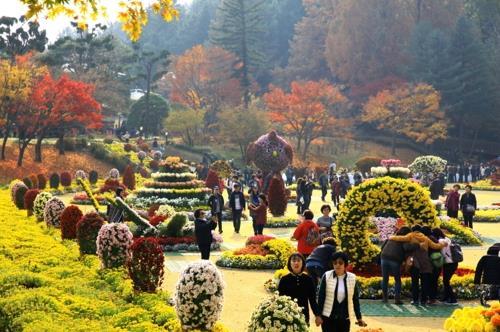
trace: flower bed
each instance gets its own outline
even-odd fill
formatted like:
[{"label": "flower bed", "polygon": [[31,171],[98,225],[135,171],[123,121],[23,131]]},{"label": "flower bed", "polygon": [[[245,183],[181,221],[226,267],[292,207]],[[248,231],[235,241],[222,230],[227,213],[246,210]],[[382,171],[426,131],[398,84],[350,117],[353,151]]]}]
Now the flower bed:
[{"label": "flower bed", "polygon": [[371,174],[375,177],[380,177],[389,176],[395,178],[400,178],[405,179],[409,177],[410,171],[408,168],[404,167],[386,167],[380,166],[378,167],[372,167],[371,170]]},{"label": "flower bed", "polygon": [[[500,222],[500,210],[476,210],[474,218],[474,222],[485,222],[496,223]],[[461,213],[459,216],[459,220],[463,220],[463,217]]]},{"label": "flower bed", "polygon": [[[85,192],[79,192],[75,194],[70,202],[71,204],[84,205],[93,205],[92,201]],[[100,205],[106,205],[107,203],[106,198],[100,195],[95,195],[95,199],[97,200]]]},{"label": "flower bed", "polygon": [[203,187],[205,184],[205,182],[201,180],[190,180],[192,181],[180,182],[172,182],[174,183],[168,182],[150,181],[144,182],[144,186],[148,188],[153,188],[174,189],[183,189],[194,188]]},{"label": "flower bed", "polygon": [[[273,239],[265,242],[260,245],[261,249],[256,249],[255,244],[251,244],[245,248],[232,251],[225,251],[216,262],[217,266],[233,268],[248,269],[279,269],[284,267],[290,254],[293,253],[294,249],[287,241],[279,239]],[[265,251],[269,254],[262,255]],[[247,252],[254,252],[254,254],[250,253],[244,253]]]},{"label": "flower bed", "polygon": [[132,194],[126,197],[126,202],[130,205],[140,209],[146,209],[154,204],[167,205],[171,205],[177,208],[183,208],[189,210],[193,210],[200,207],[206,207],[207,200],[201,200],[197,198],[179,197],[170,199],[170,198],[144,197],[137,197]]},{"label": "flower bed", "polygon": [[187,198],[195,198],[201,200],[206,200],[211,191],[209,188],[203,188],[181,189],[175,189],[153,188],[140,188],[136,193],[138,198],[145,197],[152,197],[161,198],[174,199],[180,196]]},{"label": "flower bed", "polygon": [[300,223],[296,217],[285,217],[287,216],[281,217],[274,217],[270,216],[269,218],[268,216],[267,222],[265,227],[268,228],[284,228],[295,227]]},{"label": "flower bed", "polygon": [[482,241],[479,234],[471,229],[462,225],[458,220],[442,216],[441,221],[440,228],[444,229],[450,233],[449,237],[457,242],[462,245],[482,245]]},{"label": "flower bed", "polygon": [[444,322],[444,330],[451,332],[465,332],[474,331],[495,332],[500,330],[500,302],[493,303],[489,309],[481,306],[475,307],[465,307],[460,309],[456,309],[450,317]]},{"label": "flower bed", "polygon": [[192,173],[185,172],[183,173],[170,173],[156,172],[151,174],[151,176],[155,181],[160,182],[187,182],[196,179],[196,174]]}]

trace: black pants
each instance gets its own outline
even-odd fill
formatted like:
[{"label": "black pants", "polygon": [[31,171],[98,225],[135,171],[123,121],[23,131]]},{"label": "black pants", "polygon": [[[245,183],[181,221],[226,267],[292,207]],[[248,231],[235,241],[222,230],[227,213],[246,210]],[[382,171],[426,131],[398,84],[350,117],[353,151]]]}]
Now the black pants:
[{"label": "black pants", "polygon": [[308,210],[311,202],[311,198],[309,197],[310,198],[306,198],[302,207],[302,212],[305,212],[303,211]]},{"label": "black pants", "polygon": [[322,316],[323,322],[321,326],[323,332],[349,332],[350,330],[350,320],[348,319],[331,319],[325,316]]},{"label": "black pants", "polygon": [[201,259],[204,260],[208,260],[210,255],[210,244],[198,244],[199,249],[201,253]]},{"label": "black pants", "polygon": [[319,280],[321,279],[325,271],[325,269],[321,267],[317,266],[309,266],[311,267],[307,267],[307,271],[311,278],[312,278],[315,289],[317,288]]},{"label": "black pants", "polygon": [[451,218],[456,218],[454,219],[458,218],[458,210],[447,210],[447,216]]},{"label": "black pants", "polygon": [[444,292],[442,300],[445,301],[451,302],[453,303],[457,301],[456,296],[450,284],[450,281],[458,266],[458,263],[451,263],[449,264],[444,264],[443,267],[443,280]]},{"label": "black pants", "polygon": [[412,298],[413,302],[418,303],[420,298],[421,303],[424,304],[429,300],[431,283],[432,273],[420,273],[420,270],[412,266],[411,273],[411,284]]},{"label": "black pants", "polygon": [[217,220],[218,224],[219,233],[222,233],[222,212],[218,212],[220,213],[216,213],[213,215],[217,216]]},{"label": "black pants", "polygon": [[473,219],[474,215],[469,213],[464,213],[463,211],[463,216],[464,222],[466,227],[473,228]]},{"label": "black pants", "polygon": [[337,208],[340,202],[340,195],[336,195],[333,193],[331,194],[332,200],[332,201]]},{"label": "black pants", "polygon": [[322,186],[321,189],[322,194],[321,198],[323,202],[324,201],[327,194],[327,188],[326,186]]},{"label": "black pants", "polygon": [[438,297],[438,281],[441,274],[442,268],[436,268],[434,267],[431,275],[430,284],[430,289],[429,296],[431,300],[436,300]]},{"label": "black pants", "polygon": [[242,210],[233,210],[232,213],[233,223],[234,229],[236,233],[239,233],[241,224],[241,220]]}]

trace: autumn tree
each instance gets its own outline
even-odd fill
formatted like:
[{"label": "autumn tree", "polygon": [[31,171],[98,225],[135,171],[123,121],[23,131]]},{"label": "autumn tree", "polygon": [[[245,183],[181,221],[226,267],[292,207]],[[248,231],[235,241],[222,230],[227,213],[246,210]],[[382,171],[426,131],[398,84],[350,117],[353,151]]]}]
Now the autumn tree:
[{"label": "autumn tree", "polygon": [[259,109],[255,102],[254,102],[249,105],[248,111],[241,106],[236,108],[226,108],[220,113],[218,122],[219,128],[219,137],[224,141],[239,146],[241,154],[242,160],[246,160],[246,153],[248,145],[269,130],[269,120],[265,111]]},{"label": "autumn tree", "polygon": [[26,19],[23,15],[19,18],[2,16],[0,19],[0,56],[4,55],[12,61],[10,62],[14,62],[16,56],[23,55],[31,51],[43,52],[48,41],[45,30],[40,30],[40,25],[36,22],[26,22]]},{"label": "autumn tree", "polygon": [[[106,12],[106,7],[102,5],[101,0],[21,0],[19,1],[27,6],[26,18],[38,18],[43,17],[54,18],[60,15],[77,19],[79,27],[85,29],[89,21],[94,21],[100,16],[105,16]],[[125,0],[120,2],[120,10],[117,18],[122,24],[122,30],[124,30],[132,41],[137,41],[140,37],[142,32],[143,26],[147,24],[148,18],[148,14],[144,6],[144,1],[138,0]],[[179,13],[175,6],[175,0],[157,0],[151,3],[152,11],[156,14],[160,14],[164,20],[168,22],[178,17]]]},{"label": "autumn tree", "polygon": [[370,98],[364,106],[361,121],[376,124],[378,129],[384,130],[390,133],[392,137],[392,154],[396,155],[395,140],[397,135],[403,135],[413,140],[426,144],[430,144],[436,140],[446,138],[447,128],[447,122],[445,119],[445,113],[440,107],[440,94],[430,85],[421,83],[416,85],[409,84],[393,90],[385,90]]},{"label": "autumn tree", "polygon": [[264,99],[268,108],[270,118],[272,122],[282,126],[283,131],[288,135],[296,138],[297,142],[296,151],[302,154],[302,157],[305,161],[310,144],[316,139],[323,136],[332,136],[345,131],[352,122],[347,118],[343,117],[342,107],[346,105],[347,99],[336,86],[323,81],[316,82],[312,81],[300,82],[295,81],[291,83],[291,90],[288,94],[280,88],[270,86],[270,92],[264,95]]},{"label": "autumn tree", "polygon": [[235,73],[240,80],[243,91],[243,101],[245,109],[247,109],[250,101],[252,80],[251,76],[258,68],[264,62],[262,50],[263,24],[265,24],[263,17],[263,0],[222,0],[216,12],[216,17],[211,26],[209,35],[211,43],[221,47],[235,54],[241,62],[239,66],[235,68]]},{"label": "autumn tree", "polygon": [[242,96],[239,80],[233,76],[234,65],[238,62],[235,56],[231,53],[219,47],[205,47],[201,45],[197,45],[174,59],[170,68],[173,74],[168,77],[170,85],[170,96],[171,100],[194,110],[202,110],[206,111],[206,115],[207,125],[213,124],[216,120],[217,114],[223,106],[236,106],[240,104]]},{"label": "autumn tree", "polygon": [[165,121],[165,128],[170,132],[179,133],[181,136],[184,143],[192,147],[196,143],[200,143],[203,135],[202,128],[203,128],[205,111],[201,110],[189,109],[178,109],[171,112],[168,117]]}]

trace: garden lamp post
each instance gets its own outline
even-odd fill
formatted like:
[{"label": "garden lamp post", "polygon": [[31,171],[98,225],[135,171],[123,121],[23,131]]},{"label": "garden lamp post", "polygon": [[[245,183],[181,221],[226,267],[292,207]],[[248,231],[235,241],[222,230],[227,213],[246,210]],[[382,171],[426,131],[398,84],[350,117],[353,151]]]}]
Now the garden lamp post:
[{"label": "garden lamp post", "polygon": [[165,147],[168,143],[168,134],[169,134],[166,130],[165,135]]}]

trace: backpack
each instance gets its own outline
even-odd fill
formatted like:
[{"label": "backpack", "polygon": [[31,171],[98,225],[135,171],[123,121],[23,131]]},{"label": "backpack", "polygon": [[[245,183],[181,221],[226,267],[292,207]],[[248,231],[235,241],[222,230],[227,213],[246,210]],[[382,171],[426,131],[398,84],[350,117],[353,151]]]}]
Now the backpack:
[{"label": "backpack", "polygon": [[443,255],[439,252],[433,252],[430,256],[431,261],[433,266],[436,268],[441,268],[444,264],[444,259]]},{"label": "backpack", "polygon": [[306,242],[308,246],[316,246],[320,244],[320,234],[318,230],[314,227],[310,227],[308,230],[306,238]]},{"label": "backpack", "polygon": [[451,258],[453,263],[458,263],[463,261],[463,254],[461,246],[457,243],[453,241],[452,241],[450,245]]}]

